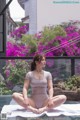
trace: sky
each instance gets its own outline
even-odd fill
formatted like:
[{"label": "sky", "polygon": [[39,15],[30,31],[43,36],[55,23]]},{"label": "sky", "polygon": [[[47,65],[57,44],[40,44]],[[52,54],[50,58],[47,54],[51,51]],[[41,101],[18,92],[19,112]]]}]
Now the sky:
[{"label": "sky", "polygon": [[18,0],[13,0],[10,5],[9,7],[10,9],[10,14],[13,20],[16,21],[21,21],[21,18],[24,18],[25,14],[25,10],[24,12],[23,8],[21,8],[21,7],[17,1]]}]

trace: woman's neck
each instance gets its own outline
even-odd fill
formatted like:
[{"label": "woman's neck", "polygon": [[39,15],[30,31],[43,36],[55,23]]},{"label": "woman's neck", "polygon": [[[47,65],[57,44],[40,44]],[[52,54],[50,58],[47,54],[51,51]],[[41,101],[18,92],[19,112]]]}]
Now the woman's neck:
[{"label": "woman's neck", "polygon": [[39,73],[41,73],[43,70],[40,68],[36,68],[35,71]]}]

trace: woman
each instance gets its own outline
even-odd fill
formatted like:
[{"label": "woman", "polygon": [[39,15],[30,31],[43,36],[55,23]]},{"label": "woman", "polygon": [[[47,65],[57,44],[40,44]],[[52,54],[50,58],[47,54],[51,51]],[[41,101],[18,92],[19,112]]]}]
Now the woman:
[{"label": "woman", "polygon": [[[53,90],[52,77],[50,72],[43,70],[44,66],[45,68],[46,63],[45,56],[43,55],[36,55],[33,60],[33,61],[31,65],[31,71],[27,73],[25,79],[23,89],[23,94],[17,93],[13,93],[13,98],[17,103],[25,108],[30,110],[35,113],[41,113],[49,109],[54,108],[62,104],[66,101],[66,96],[64,95],[58,95],[53,97],[53,92],[54,94]],[[27,96],[27,92],[28,92],[29,85],[31,86],[32,92],[30,97]]]}]

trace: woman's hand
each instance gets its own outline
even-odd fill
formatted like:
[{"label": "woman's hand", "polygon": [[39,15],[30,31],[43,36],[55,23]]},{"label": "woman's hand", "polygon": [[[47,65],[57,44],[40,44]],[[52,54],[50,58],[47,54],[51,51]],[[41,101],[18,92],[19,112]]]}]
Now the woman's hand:
[{"label": "woman's hand", "polygon": [[29,102],[28,98],[24,98],[24,104],[27,106],[29,106]]},{"label": "woman's hand", "polygon": [[48,107],[51,108],[52,108],[54,104],[53,99],[54,98],[49,98],[48,103]]}]

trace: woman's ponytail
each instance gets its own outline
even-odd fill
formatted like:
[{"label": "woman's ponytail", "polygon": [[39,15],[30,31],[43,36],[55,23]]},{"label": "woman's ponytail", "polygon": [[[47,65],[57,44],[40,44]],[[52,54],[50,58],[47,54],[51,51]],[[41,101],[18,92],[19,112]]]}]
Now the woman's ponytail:
[{"label": "woman's ponytail", "polygon": [[34,71],[36,68],[36,63],[33,61],[31,64],[31,71]]}]

